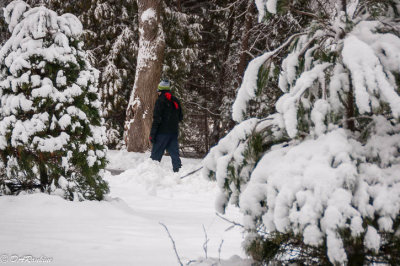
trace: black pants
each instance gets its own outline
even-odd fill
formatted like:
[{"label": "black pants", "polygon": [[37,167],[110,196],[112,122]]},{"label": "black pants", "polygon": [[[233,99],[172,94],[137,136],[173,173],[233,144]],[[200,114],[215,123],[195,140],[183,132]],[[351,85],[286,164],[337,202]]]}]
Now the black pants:
[{"label": "black pants", "polygon": [[177,170],[182,166],[179,154],[178,138],[178,134],[158,134],[153,145],[151,153],[151,159],[158,161],[161,161],[163,155],[165,151],[166,150],[167,150],[171,157],[173,169]]}]

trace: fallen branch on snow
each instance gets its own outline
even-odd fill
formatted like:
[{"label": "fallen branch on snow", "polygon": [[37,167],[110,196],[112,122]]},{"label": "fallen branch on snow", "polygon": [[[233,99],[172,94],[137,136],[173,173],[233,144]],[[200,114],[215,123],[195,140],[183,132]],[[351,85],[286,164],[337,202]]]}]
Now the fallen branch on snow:
[{"label": "fallen branch on snow", "polygon": [[179,178],[181,178],[182,179],[193,174],[197,172],[203,168],[203,166],[199,168],[195,170],[194,170],[191,172],[190,172],[187,174]]}]

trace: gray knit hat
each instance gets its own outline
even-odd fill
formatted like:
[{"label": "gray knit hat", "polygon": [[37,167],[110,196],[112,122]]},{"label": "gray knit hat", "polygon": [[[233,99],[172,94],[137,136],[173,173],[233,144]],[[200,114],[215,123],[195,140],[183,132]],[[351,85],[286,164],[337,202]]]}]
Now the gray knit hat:
[{"label": "gray knit hat", "polygon": [[162,80],[159,84],[157,90],[158,92],[163,91],[169,91],[170,89],[170,81],[168,80]]}]

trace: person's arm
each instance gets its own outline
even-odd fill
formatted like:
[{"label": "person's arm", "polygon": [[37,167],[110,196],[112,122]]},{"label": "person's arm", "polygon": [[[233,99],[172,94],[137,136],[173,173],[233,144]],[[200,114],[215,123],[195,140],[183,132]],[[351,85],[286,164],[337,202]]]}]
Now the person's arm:
[{"label": "person's arm", "polygon": [[162,121],[163,105],[163,104],[160,98],[158,98],[155,104],[154,110],[153,113],[153,118],[152,127],[150,133],[150,140],[151,142],[155,142],[158,129]]},{"label": "person's arm", "polygon": [[180,123],[183,119],[183,113],[181,105],[179,100],[177,100],[177,101],[179,108],[179,121]]}]

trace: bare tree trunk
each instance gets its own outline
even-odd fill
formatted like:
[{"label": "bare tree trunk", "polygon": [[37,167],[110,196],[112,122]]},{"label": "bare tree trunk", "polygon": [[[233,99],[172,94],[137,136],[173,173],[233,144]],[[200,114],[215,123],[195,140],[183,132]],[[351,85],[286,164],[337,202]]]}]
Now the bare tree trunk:
[{"label": "bare tree trunk", "polygon": [[137,0],[139,9],[139,28],[140,34],[138,59],[134,87],[128,104],[124,135],[127,148],[128,151],[139,152],[144,152],[150,148],[149,136],[151,128],[154,103],[157,97],[156,89],[160,79],[164,54],[165,41],[160,18],[162,0]]},{"label": "bare tree trunk", "polygon": [[354,97],[354,91],[352,83],[351,77],[349,77],[350,82],[349,83],[349,92],[347,97],[346,114],[346,118],[347,120],[346,125],[347,129],[348,129],[354,132],[355,130],[355,116]]},{"label": "bare tree trunk", "polygon": [[182,12],[181,0],[177,0],[177,7],[179,12]]},{"label": "bare tree trunk", "polygon": [[208,115],[206,111],[204,111],[205,115],[204,116],[204,137],[206,149],[205,152],[208,152],[210,150],[210,146],[209,131],[208,119]]},{"label": "bare tree trunk", "polygon": [[238,85],[240,85],[241,84],[244,73],[249,60],[248,49],[249,51],[249,45],[250,31],[253,26],[253,22],[255,9],[253,0],[248,0],[247,8],[245,16],[245,26],[243,30],[241,42],[241,52],[237,69],[238,81]]},{"label": "bare tree trunk", "polygon": [[[232,7],[229,16],[229,20],[227,38],[225,42],[224,52],[222,59],[222,65],[219,77],[219,83],[220,89],[214,99],[215,99],[216,106],[220,107],[223,103],[223,98],[229,93],[231,88],[226,86],[226,67],[232,41],[233,33],[233,28],[235,20],[235,9],[236,8]],[[210,137],[209,146],[207,150],[211,147],[218,143],[218,142],[223,135],[225,129],[230,127],[230,125],[221,125],[220,120],[221,122],[221,117],[217,116],[213,116],[213,129]]]}]

